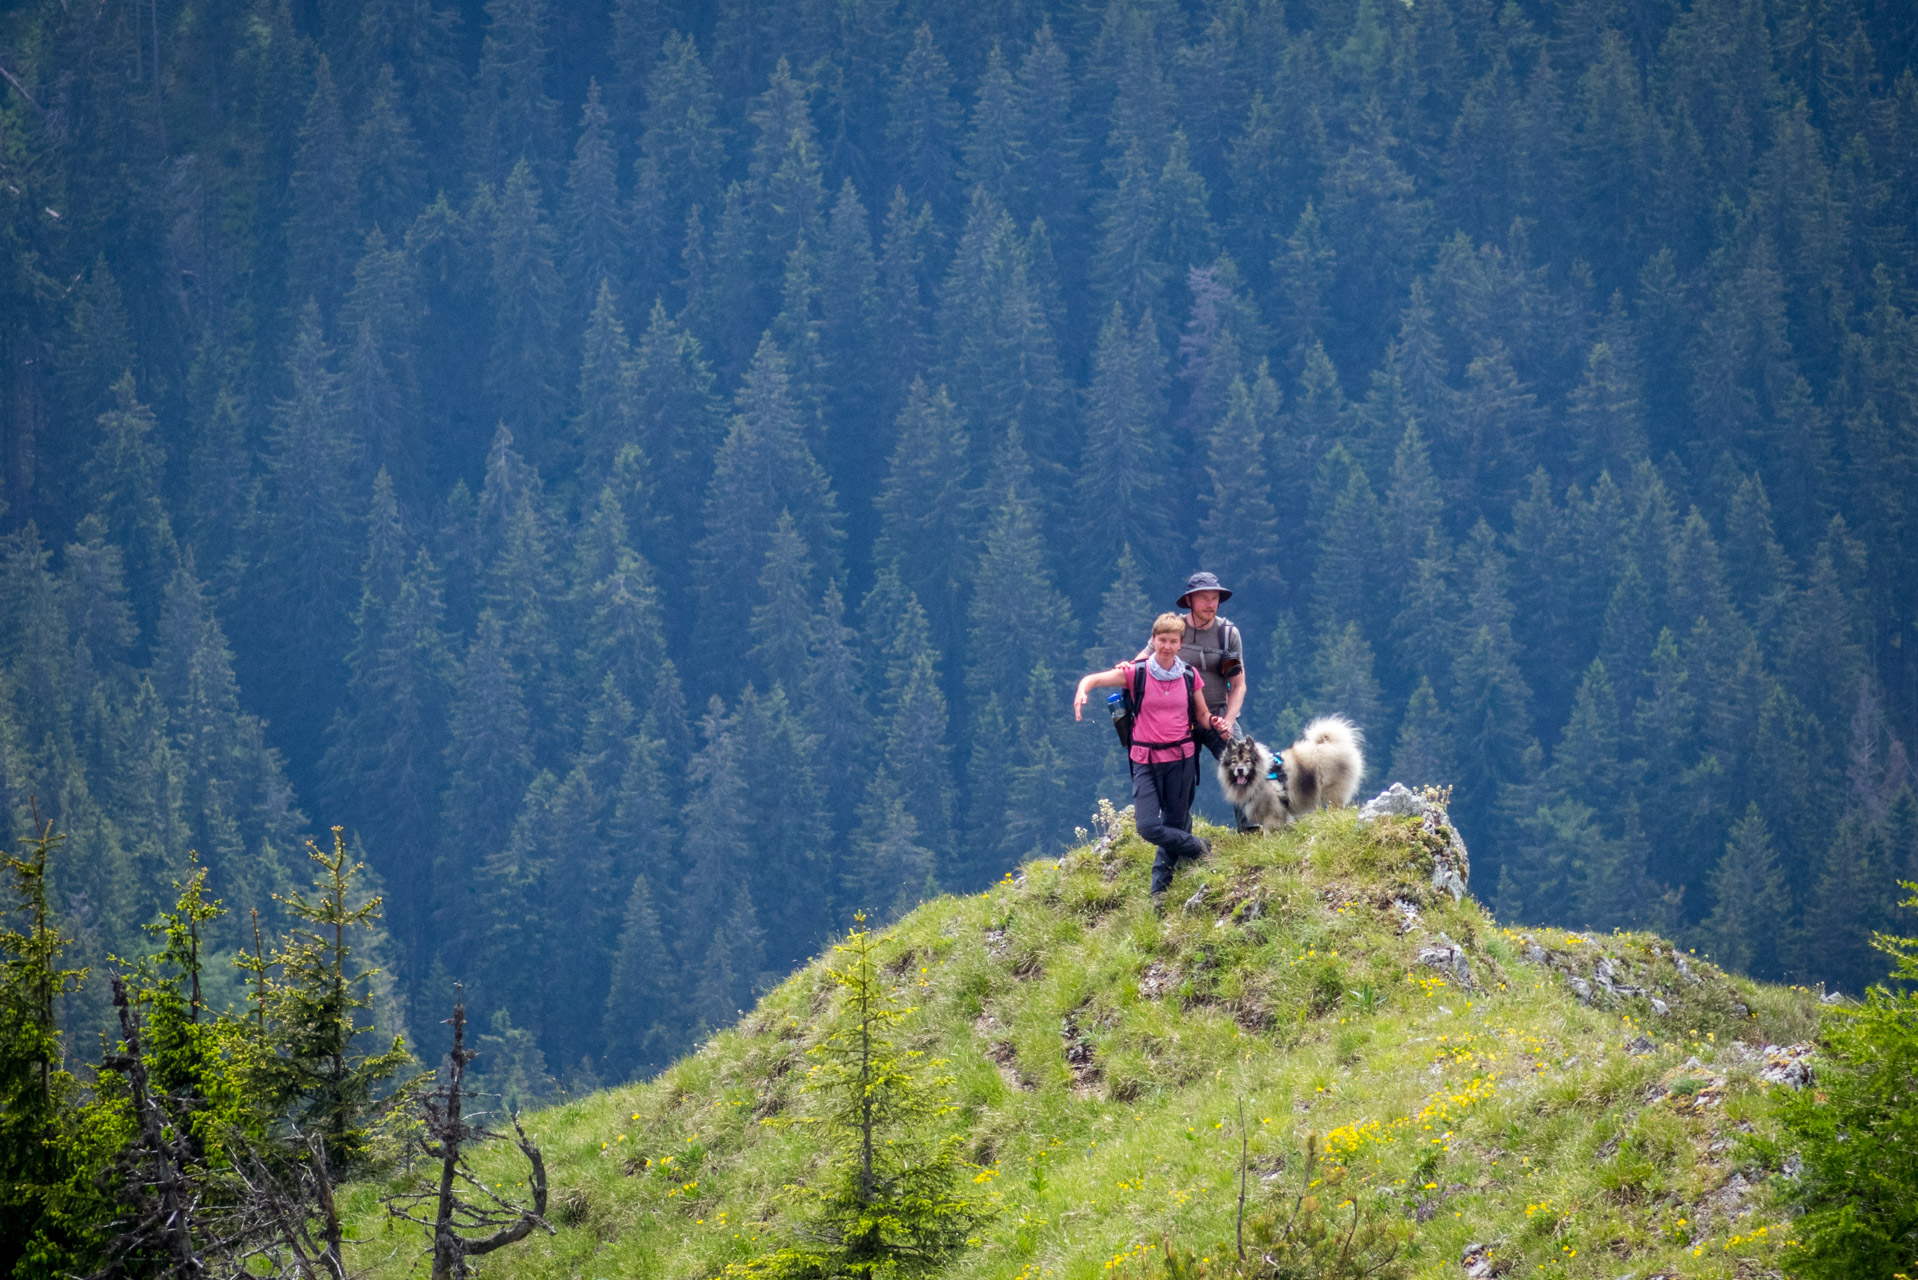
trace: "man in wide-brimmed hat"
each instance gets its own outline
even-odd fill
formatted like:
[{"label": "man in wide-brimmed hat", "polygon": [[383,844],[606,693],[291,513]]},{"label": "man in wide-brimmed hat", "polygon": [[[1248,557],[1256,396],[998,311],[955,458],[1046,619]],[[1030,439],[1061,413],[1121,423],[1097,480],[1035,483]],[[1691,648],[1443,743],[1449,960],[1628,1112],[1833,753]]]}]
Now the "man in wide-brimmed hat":
[{"label": "man in wide-brimmed hat", "polygon": [[1175,604],[1184,612],[1186,628],[1180,656],[1205,676],[1203,691],[1210,711],[1216,717],[1221,733],[1207,743],[1215,756],[1236,732],[1236,722],[1244,701],[1246,686],[1242,637],[1237,627],[1218,613],[1219,606],[1233,595],[1213,573],[1202,571],[1191,574]]}]

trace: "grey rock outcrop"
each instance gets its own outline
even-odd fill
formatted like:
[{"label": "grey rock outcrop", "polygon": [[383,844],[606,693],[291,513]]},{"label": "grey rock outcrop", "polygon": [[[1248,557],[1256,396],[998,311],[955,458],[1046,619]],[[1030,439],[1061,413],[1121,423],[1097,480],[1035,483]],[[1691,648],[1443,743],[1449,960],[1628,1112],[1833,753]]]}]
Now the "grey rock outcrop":
[{"label": "grey rock outcrop", "polygon": [[1438,836],[1443,844],[1442,851],[1435,853],[1431,887],[1451,892],[1455,902],[1461,900],[1467,891],[1469,879],[1469,857],[1466,847],[1444,805],[1394,782],[1390,787],[1366,803],[1360,810],[1359,823],[1365,824],[1383,817],[1418,817],[1425,831]]},{"label": "grey rock outcrop", "polygon": [[1421,948],[1417,954],[1418,962],[1436,970],[1466,991],[1476,990],[1475,981],[1463,948],[1441,932],[1435,943]]}]

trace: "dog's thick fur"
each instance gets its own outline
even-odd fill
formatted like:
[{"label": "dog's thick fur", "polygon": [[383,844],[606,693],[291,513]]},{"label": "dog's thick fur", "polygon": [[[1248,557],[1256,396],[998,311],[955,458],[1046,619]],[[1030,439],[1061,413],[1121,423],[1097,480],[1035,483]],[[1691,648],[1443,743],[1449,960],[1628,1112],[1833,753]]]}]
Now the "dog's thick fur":
[{"label": "dog's thick fur", "polygon": [[1340,807],[1352,804],[1364,772],[1363,733],[1343,716],[1319,717],[1308,724],[1298,741],[1277,756],[1280,768],[1273,769],[1275,757],[1268,747],[1248,737],[1236,739],[1223,752],[1218,763],[1218,779],[1226,798],[1241,810],[1247,820],[1270,832],[1319,807]]}]

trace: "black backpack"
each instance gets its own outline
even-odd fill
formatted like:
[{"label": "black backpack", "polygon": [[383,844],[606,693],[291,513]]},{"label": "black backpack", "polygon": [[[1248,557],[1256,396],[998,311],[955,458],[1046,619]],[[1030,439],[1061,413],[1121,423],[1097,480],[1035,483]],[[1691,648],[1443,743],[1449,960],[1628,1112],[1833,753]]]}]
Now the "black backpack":
[{"label": "black backpack", "polygon": [[1188,726],[1186,735],[1173,742],[1134,742],[1133,728],[1142,703],[1147,675],[1144,661],[1138,661],[1134,666],[1131,680],[1125,688],[1123,696],[1123,714],[1114,720],[1115,730],[1123,747],[1129,749],[1136,746],[1148,749],[1162,749],[1176,747],[1194,740],[1190,709],[1191,701],[1195,693],[1194,670],[1188,665],[1184,673]]}]

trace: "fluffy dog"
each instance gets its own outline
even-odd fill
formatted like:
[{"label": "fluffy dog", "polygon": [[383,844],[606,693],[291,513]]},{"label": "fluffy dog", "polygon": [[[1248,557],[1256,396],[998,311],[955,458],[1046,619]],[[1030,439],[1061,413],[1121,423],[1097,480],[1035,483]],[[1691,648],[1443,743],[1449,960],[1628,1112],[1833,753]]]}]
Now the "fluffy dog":
[{"label": "fluffy dog", "polygon": [[1270,832],[1316,808],[1349,806],[1356,794],[1364,771],[1363,733],[1346,718],[1334,715],[1314,719],[1292,746],[1276,756],[1266,746],[1246,736],[1229,744],[1219,758],[1218,779],[1226,798],[1243,812],[1247,820]]}]

